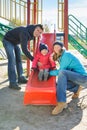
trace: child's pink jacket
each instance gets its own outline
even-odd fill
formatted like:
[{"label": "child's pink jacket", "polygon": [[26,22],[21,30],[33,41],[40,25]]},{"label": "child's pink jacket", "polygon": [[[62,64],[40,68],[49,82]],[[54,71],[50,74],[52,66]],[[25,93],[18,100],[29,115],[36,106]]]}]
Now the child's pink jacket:
[{"label": "child's pink jacket", "polygon": [[[55,61],[53,61],[50,55],[50,53],[46,54],[48,55],[42,55],[39,51],[36,56],[35,56],[33,61],[32,64],[32,68],[37,68],[38,67],[40,69],[49,69],[57,67],[56,66]],[[39,62],[43,64],[41,66],[37,66],[38,61]]]}]

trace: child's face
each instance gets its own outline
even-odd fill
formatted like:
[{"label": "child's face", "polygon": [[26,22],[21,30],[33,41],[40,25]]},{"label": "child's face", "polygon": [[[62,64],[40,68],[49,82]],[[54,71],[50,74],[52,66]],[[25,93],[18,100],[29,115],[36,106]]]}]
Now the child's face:
[{"label": "child's face", "polygon": [[49,52],[48,51],[47,49],[43,49],[42,51],[41,49],[41,54],[44,55],[45,55]]}]

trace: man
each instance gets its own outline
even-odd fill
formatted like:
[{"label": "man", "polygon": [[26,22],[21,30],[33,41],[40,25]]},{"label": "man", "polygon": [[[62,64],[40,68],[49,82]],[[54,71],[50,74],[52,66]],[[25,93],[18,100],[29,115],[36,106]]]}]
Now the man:
[{"label": "man", "polygon": [[[43,30],[43,26],[41,24],[38,24],[34,25],[29,25],[25,27],[23,27],[21,26],[11,30],[6,33],[3,39],[3,45],[6,51],[6,52],[8,59],[8,72],[9,84],[9,88],[20,90],[21,88],[18,86],[18,83],[25,83],[27,82],[27,80],[23,75],[23,70],[22,66],[21,55],[19,45],[20,43],[23,52],[32,62],[34,58],[35,57],[33,57],[28,49],[28,41],[32,40],[36,37],[38,37],[42,34]],[[17,84],[16,76],[17,78],[16,73],[16,69],[17,71],[18,78],[18,82]]]}]

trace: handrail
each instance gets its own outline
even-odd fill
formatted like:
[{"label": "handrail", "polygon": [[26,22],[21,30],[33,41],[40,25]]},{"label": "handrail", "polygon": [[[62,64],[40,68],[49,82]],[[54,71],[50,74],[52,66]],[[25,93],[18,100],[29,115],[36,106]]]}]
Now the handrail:
[{"label": "handrail", "polygon": [[83,26],[85,27],[83,28],[86,28],[76,17],[71,14],[69,15],[69,19],[70,17],[75,19],[75,20],[79,22],[77,23],[79,23]]},{"label": "handrail", "polygon": [[0,49],[0,53],[1,57],[0,58],[2,57],[3,59],[7,59],[7,55],[5,53],[2,49]]},{"label": "handrail", "polygon": [[78,41],[74,39],[74,37],[69,34],[68,33],[68,38],[71,45],[76,49],[86,58],[87,58],[87,46],[84,46],[80,44],[79,43]]},{"label": "handrail", "polygon": [[70,34],[75,37],[79,40],[80,44],[84,44],[82,43],[87,44],[87,27],[84,26],[76,17],[71,14],[68,16],[69,23],[68,21],[69,25],[68,23],[69,27],[69,34]]},{"label": "handrail", "polygon": [[5,25],[1,23],[0,24],[0,30],[6,32],[9,30],[13,29],[13,28],[7,25]]}]

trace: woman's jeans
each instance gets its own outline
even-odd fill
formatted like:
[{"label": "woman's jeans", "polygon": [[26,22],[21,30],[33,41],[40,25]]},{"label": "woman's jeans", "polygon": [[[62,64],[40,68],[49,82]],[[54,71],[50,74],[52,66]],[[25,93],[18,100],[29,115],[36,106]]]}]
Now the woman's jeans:
[{"label": "woman's jeans", "polygon": [[80,85],[84,86],[85,88],[87,85],[87,76],[79,74],[78,73],[67,70],[63,70],[61,71],[60,71],[58,76],[57,91],[57,101],[60,102],[66,102],[66,90],[68,90],[75,93],[75,91],[76,93]]},{"label": "woman's jeans", "polygon": [[10,84],[16,84],[16,73],[18,76],[19,79],[22,75],[23,73],[22,63],[21,58],[21,54],[20,49],[18,45],[14,45],[10,42],[4,39],[3,41],[3,45],[6,51],[7,56],[8,60],[8,76]]}]

